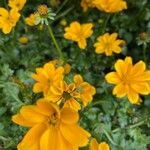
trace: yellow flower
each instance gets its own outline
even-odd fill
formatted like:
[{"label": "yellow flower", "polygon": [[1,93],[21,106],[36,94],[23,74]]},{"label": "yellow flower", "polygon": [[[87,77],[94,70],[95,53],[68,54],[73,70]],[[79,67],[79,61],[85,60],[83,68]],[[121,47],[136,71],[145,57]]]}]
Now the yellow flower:
[{"label": "yellow flower", "polygon": [[52,63],[47,63],[43,66],[45,67],[37,68],[36,70],[36,74],[34,74],[33,73],[32,78],[38,82],[36,83],[35,83],[33,87],[33,91],[36,93],[43,92],[45,96],[49,90],[50,86],[57,81],[62,80],[64,75],[63,76],[64,71],[63,67],[60,67],[56,68]]},{"label": "yellow flower", "polygon": [[117,96],[119,98],[123,98],[121,97],[127,96],[130,102],[134,104],[139,104],[141,100],[140,99],[139,94],[148,95],[150,91],[150,85],[149,87],[150,79],[150,71],[146,71],[146,67],[144,62],[142,61],[137,62],[134,66],[132,63],[132,58],[130,57],[126,57],[125,60],[118,59],[115,65],[116,72],[112,72],[107,74],[105,78],[106,78],[107,82],[112,84],[116,84],[115,88],[113,90],[113,94]]},{"label": "yellow flower", "polygon": [[65,33],[64,36],[66,39],[74,41],[78,43],[78,45],[81,49],[85,49],[87,45],[86,39],[90,37],[91,36],[93,32],[92,29],[93,25],[92,23],[88,23],[84,24],[81,25],[79,22],[75,21],[76,22],[72,22],[70,25],[70,27],[66,27],[65,29]]},{"label": "yellow flower", "polygon": [[25,23],[30,26],[35,26],[36,24],[36,19],[38,15],[37,13],[32,13],[34,14],[30,14],[30,16],[25,18]]},{"label": "yellow flower", "polygon": [[19,42],[22,44],[27,44],[28,42],[28,37],[27,36],[23,36],[19,38]]},{"label": "yellow flower", "polygon": [[94,7],[93,1],[95,0],[82,0],[81,3],[81,7],[82,7],[84,12],[86,12],[87,11],[89,7]]},{"label": "yellow flower", "polygon": [[109,145],[105,142],[101,142],[99,145],[96,140],[97,139],[92,139],[90,143],[90,149],[88,150],[110,150]]},{"label": "yellow flower", "polygon": [[120,53],[122,48],[121,49],[122,44],[123,46],[125,42],[126,41],[117,39],[118,34],[116,33],[108,34],[110,33],[105,33],[104,35],[100,36],[96,39],[99,41],[94,44],[95,49],[96,47],[95,52],[99,54],[104,53],[107,55],[105,56],[111,56],[113,52],[118,53]]},{"label": "yellow flower", "polygon": [[0,28],[2,29],[3,33],[7,34],[11,32],[12,28],[16,26],[16,24],[18,21],[20,17],[20,15],[17,10],[18,9],[12,9],[9,11],[4,8],[0,7]]},{"label": "yellow flower", "polygon": [[26,0],[9,0],[8,6],[12,8],[16,8],[18,10],[22,10],[22,9],[24,6],[26,2]]},{"label": "yellow flower", "polygon": [[13,116],[12,118],[13,122],[22,126],[29,127],[29,131],[26,134],[23,139],[18,145],[18,150],[28,150],[26,149],[35,150],[78,150],[79,148],[87,145],[90,134],[78,125],[79,116],[78,113],[70,108],[64,108],[60,109],[56,104],[50,103],[42,99],[43,100],[38,100],[36,105],[32,105],[24,106],[21,109],[19,114]]},{"label": "yellow flower", "polygon": [[113,13],[121,11],[124,9],[127,9],[127,3],[123,0],[94,0],[93,3],[95,6],[97,8],[102,11],[104,11],[108,13]]},{"label": "yellow flower", "polygon": [[78,101],[75,100],[78,98],[80,98],[80,94],[76,91],[76,87],[74,83],[68,84],[64,81],[62,80],[63,81],[59,81],[53,84],[50,88],[45,98],[49,101],[61,103],[65,103],[64,106],[65,107],[69,107],[77,111],[82,108],[80,106],[80,105]]},{"label": "yellow flower", "polygon": [[74,78],[74,83],[67,84],[65,81],[61,81],[57,82],[56,83],[52,85],[47,94],[46,97],[47,100],[50,101],[62,103],[66,103],[64,105],[64,107],[70,107],[75,110],[78,111],[80,108],[81,110],[80,103],[79,104],[80,100],[84,105],[85,106],[87,106],[89,102],[91,102],[93,98],[93,96],[96,92],[95,88],[91,85],[88,83],[83,81],[82,77],[79,75],[75,75]]},{"label": "yellow flower", "polygon": [[96,91],[95,87],[94,87],[88,83],[84,81],[83,80],[82,76],[80,75],[76,75],[74,77],[74,81],[76,86],[76,90],[77,90],[79,94],[80,92],[80,98],[84,105],[85,106],[86,106],[90,103],[88,102],[91,102],[93,98],[93,95],[95,95]]}]

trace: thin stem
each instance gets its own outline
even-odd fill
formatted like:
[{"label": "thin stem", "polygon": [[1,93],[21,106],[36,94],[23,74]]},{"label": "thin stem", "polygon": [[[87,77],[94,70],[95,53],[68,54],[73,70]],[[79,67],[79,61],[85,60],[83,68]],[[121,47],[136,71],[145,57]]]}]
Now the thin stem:
[{"label": "thin stem", "polygon": [[56,13],[57,15],[60,11],[65,5],[68,1],[69,0],[65,0],[57,11]]},{"label": "thin stem", "polygon": [[119,145],[115,143],[109,134],[105,129],[103,129],[104,133],[108,139],[113,145],[117,146]]},{"label": "thin stem", "polygon": [[62,17],[63,17],[69,13],[69,12],[73,10],[74,6],[71,7],[59,15],[57,15],[57,18],[56,16],[55,21]]},{"label": "thin stem", "polygon": [[51,27],[50,26],[49,24],[48,26],[48,30],[53,42],[55,46],[60,59],[63,61],[64,61],[63,55],[61,50],[56,40],[53,32]]},{"label": "thin stem", "polygon": [[[131,125],[130,125],[123,129],[132,129],[142,125],[145,124],[145,120],[143,120],[135,124]],[[123,128],[117,128],[112,131],[113,133],[117,132]]]},{"label": "thin stem", "polygon": [[103,26],[102,33],[103,34],[104,34],[107,26],[107,24],[110,18],[111,14],[107,14],[107,16]]},{"label": "thin stem", "polygon": [[143,45],[143,56],[145,63],[147,60],[146,53],[147,45],[145,42]]}]

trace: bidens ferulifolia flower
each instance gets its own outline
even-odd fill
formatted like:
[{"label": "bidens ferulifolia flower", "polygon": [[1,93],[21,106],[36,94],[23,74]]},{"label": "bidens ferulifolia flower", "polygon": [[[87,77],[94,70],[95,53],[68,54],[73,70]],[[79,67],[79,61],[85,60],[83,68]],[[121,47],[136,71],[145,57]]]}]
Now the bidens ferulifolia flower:
[{"label": "bidens ferulifolia flower", "polygon": [[19,144],[18,146],[18,150],[28,150],[26,149],[35,150],[78,150],[80,146],[81,147],[86,146],[88,143],[88,139],[90,136],[90,134],[78,125],[79,116],[78,113],[70,108],[64,108],[60,109],[57,105],[43,100],[39,100],[36,105],[23,106],[21,109],[19,114],[13,116],[12,118],[13,122],[22,126],[29,127],[30,129],[26,134],[23,139]]},{"label": "bidens ferulifolia flower", "polygon": [[95,51],[97,54],[105,53],[107,57],[108,56],[111,56],[113,52],[116,53],[120,53],[125,42],[124,40],[117,39],[118,34],[116,33],[108,34],[110,33],[105,33],[104,35],[100,36],[96,39],[99,41],[95,43],[94,46],[96,48]]},{"label": "bidens ferulifolia flower", "polygon": [[86,106],[92,101],[93,97],[93,96],[96,92],[95,88],[91,85],[83,80],[81,76],[79,75],[75,75],[74,78],[74,83],[67,84],[65,81],[60,81],[53,84],[50,88],[46,96],[46,99],[50,101],[56,102],[60,102],[64,103],[64,107],[70,107],[75,110],[78,111],[80,108],[80,103],[78,102],[81,102]]},{"label": "bidens ferulifolia flower", "polygon": [[17,9],[13,8],[15,9],[12,9],[9,11],[4,8],[0,7],[0,29],[2,29],[3,33],[7,34],[11,32],[12,28],[16,26],[16,24],[18,21],[20,17],[20,14],[19,14]]},{"label": "bidens ferulifolia flower", "polygon": [[89,150],[110,150],[109,145],[105,142],[101,142],[99,145],[98,142],[97,143],[96,139],[92,139],[90,143],[90,147]]},{"label": "bidens ferulifolia flower", "polygon": [[73,21],[70,25],[70,26],[65,28],[65,32],[64,36],[66,39],[74,41],[78,43],[78,45],[81,49],[85,49],[87,45],[86,39],[90,37],[91,36],[93,32],[92,30],[93,24],[91,23],[80,24],[79,22],[75,21],[74,23]]},{"label": "bidens ferulifolia flower", "polygon": [[22,9],[24,6],[26,2],[26,0],[9,0],[8,5],[9,7],[14,8],[18,10],[22,10]]},{"label": "bidens ferulifolia flower", "polygon": [[127,9],[127,3],[123,0],[93,0],[93,5],[94,3],[95,7],[102,11],[109,13],[113,13],[121,11],[125,9]]},{"label": "bidens ferulifolia flower", "polygon": [[127,96],[130,102],[134,104],[139,104],[141,100],[139,96],[139,94],[148,95],[150,91],[150,85],[149,87],[150,79],[150,71],[146,71],[146,67],[144,62],[142,61],[140,61],[134,65],[132,63],[132,58],[130,57],[126,57],[125,60],[118,59],[115,65],[116,72],[112,72],[107,74],[105,78],[106,78],[107,82],[112,84],[116,84],[115,88],[113,90],[113,94],[117,96],[119,98],[123,98],[121,97]]},{"label": "bidens ferulifolia flower", "polygon": [[56,68],[54,64],[50,62],[48,64],[47,62],[44,66],[44,67],[37,68],[36,70],[36,74],[34,74],[33,73],[32,78],[38,82],[34,84],[33,88],[33,92],[37,93],[42,92],[43,92],[45,96],[49,90],[50,86],[57,81],[62,80],[64,75],[64,69],[65,68],[61,67]]}]

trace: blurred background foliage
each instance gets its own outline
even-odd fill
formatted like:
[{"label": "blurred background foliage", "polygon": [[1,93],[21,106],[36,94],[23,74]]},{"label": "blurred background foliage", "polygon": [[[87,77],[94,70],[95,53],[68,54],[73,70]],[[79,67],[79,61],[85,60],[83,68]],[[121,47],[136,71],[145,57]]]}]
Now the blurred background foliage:
[{"label": "blurred background foliage", "polygon": [[[81,117],[80,122],[85,129],[89,130],[93,137],[97,138],[98,142],[106,140],[110,144],[111,150],[145,150],[150,149],[150,96],[141,97],[143,101],[141,105],[137,106],[130,104],[126,98],[121,100],[113,96],[112,95],[112,86],[107,84],[104,78],[105,74],[113,70],[113,65],[118,58],[123,58],[126,56],[132,56],[134,61],[145,60],[148,68],[150,69],[150,0],[128,0],[128,9],[120,13],[113,14],[108,17],[108,15],[95,9],[90,9],[84,14],[80,5],[80,0],[35,0],[28,0],[26,5],[21,13],[22,15],[20,20],[15,28],[9,35],[4,35],[1,31],[0,36],[0,150],[16,150],[16,146],[22,137],[25,131],[25,129],[16,125],[11,122],[11,116],[17,112],[22,105],[34,103],[36,99],[38,99],[39,95],[35,95],[32,91],[32,86],[34,82],[31,78],[31,74],[35,71],[35,68],[41,66],[45,63],[53,59],[57,58],[56,50],[47,31],[45,26],[42,30],[39,26],[33,27],[29,27],[24,23],[24,18],[30,14],[36,11],[36,7],[40,4],[46,4],[53,9],[53,11],[57,13],[56,19],[51,24],[56,37],[61,47],[66,60],[72,67],[72,74],[79,73],[84,77],[84,79],[92,84],[96,87],[97,92],[92,103],[87,107],[82,109],[80,112]],[[103,32],[106,19],[108,20],[105,32],[118,32],[120,37],[126,41],[126,44],[121,54],[114,55],[110,57],[106,57],[105,55],[97,55],[94,51],[93,45],[99,35]],[[88,41],[88,46],[85,51],[80,50],[76,44],[63,38],[64,27],[77,19],[81,23],[91,22],[94,23],[94,32],[92,36]],[[29,41],[27,44],[21,44],[18,39],[23,35],[27,36]],[[7,0],[0,0],[0,6],[7,7]],[[86,150],[89,148],[82,148]]]}]

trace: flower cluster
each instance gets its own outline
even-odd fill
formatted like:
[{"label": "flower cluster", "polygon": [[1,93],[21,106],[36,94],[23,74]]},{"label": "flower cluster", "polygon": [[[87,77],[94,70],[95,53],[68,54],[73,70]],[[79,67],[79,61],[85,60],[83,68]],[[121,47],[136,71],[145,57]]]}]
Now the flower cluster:
[{"label": "flower cluster", "polygon": [[65,77],[69,73],[71,69],[69,64],[64,64],[58,60],[54,60],[47,63],[42,67],[36,69],[36,73],[32,75],[36,82],[33,87],[33,91],[36,93],[42,92],[44,97],[36,101],[36,105],[23,106],[21,109],[19,114],[13,116],[12,120],[16,123],[23,126],[31,128],[24,137],[18,146],[19,150],[27,149],[29,147],[36,150],[50,150],[48,149],[55,150],[76,150],[80,147],[86,146],[88,144],[90,133],[89,133],[78,125],[79,116],[78,111],[81,107],[82,102],[84,107],[88,105],[92,101],[93,97],[96,92],[95,88],[89,83],[84,81],[81,75],[74,75],[73,82],[69,82],[65,81]]},{"label": "flower cluster", "polygon": [[83,9],[83,11],[87,11],[89,7],[93,8],[94,7],[100,10],[101,11],[103,11],[107,13],[113,13],[121,11],[124,9],[127,9],[127,5],[125,1],[121,0],[82,0],[81,2],[81,6]]},{"label": "flower cluster", "polygon": [[24,6],[26,2],[26,0],[9,0],[8,5],[10,8],[11,9],[6,9],[2,7],[0,7],[0,29],[2,29],[2,32],[5,34],[7,34],[11,32],[12,28],[16,26],[16,24],[18,21],[21,15],[20,15],[19,11],[22,10],[22,9]]},{"label": "flower cluster", "polygon": [[[93,25],[92,23],[88,23],[84,24],[81,25],[79,22],[75,21],[70,24],[70,27],[66,27],[64,37],[69,40],[71,40],[77,42],[79,46],[79,48],[84,49],[85,49],[87,45],[86,38],[91,37],[92,33],[93,33],[92,29]],[[116,33],[108,34],[110,33],[105,33],[105,34],[100,36],[96,39],[99,41],[95,43],[94,46],[96,48],[95,51],[97,54],[105,53],[107,57],[108,56],[111,56],[113,52],[118,53],[120,53],[122,49],[122,47],[125,43],[125,41],[123,40],[117,39],[118,34]]]}]

